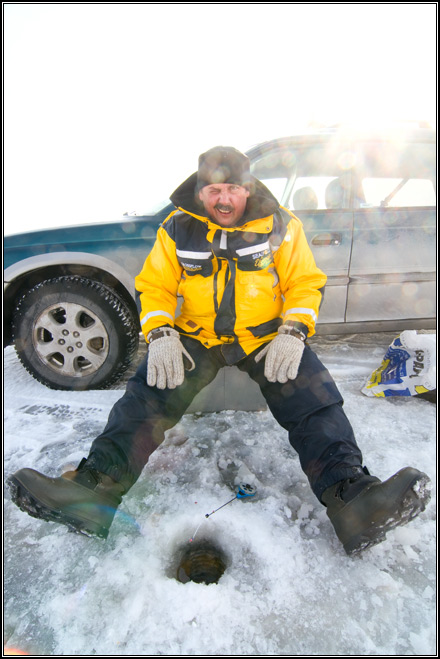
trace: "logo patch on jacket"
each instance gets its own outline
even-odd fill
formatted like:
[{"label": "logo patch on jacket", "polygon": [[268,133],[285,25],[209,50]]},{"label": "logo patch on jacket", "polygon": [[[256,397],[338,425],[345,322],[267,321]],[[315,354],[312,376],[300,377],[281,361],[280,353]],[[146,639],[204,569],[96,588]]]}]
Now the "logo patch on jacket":
[{"label": "logo patch on jacket", "polygon": [[187,263],[182,261],[180,262],[183,268],[190,271],[201,271],[202,269],[202,265],[193,263]]},{"label": "logo patch on jacket", "polygon": [[237,249],[238,260],[237,263],[239,269],[245,271],[260,270],[268,268],[273,262],[273,256],[268,242],[266,242],[243,248]]}]

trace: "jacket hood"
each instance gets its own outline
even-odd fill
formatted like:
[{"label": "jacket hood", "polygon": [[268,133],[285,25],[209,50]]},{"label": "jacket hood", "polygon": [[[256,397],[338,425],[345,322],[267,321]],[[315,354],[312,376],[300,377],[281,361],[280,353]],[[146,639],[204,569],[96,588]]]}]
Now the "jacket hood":
[{"label": "jacket hood", "polygon": [[[265,185],[256,178],[251,176],[250,194],[247,201],[245,212],[238,225],[242,225],[251,220],[259,219],[273,214],[279,209],[280,204]],[[171,194],[170,199],[174,206],[188,212],[198,215],[206,216],[206,212],[203,205],[198,198],[198,194],[196,189],[197,183],[197,171],[187,179]]]}]

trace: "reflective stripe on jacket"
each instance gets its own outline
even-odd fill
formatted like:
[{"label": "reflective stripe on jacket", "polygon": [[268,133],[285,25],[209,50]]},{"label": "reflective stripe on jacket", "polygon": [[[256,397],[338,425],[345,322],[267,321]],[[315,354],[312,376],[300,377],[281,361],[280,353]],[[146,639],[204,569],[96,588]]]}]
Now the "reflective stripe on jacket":
[{"label": "reflective stripe on jacket", "polygon": [[304,233],[301,221],[276,203],[277,211],[265,217],[246,219],[239,226],[223,228],[197,212],[179,209],[171,213],[158,230],[156,242],[136,280],[136,289],[140,294],[142,330],[146,338],[151,329],[165,325],[175,326],[181,332],[199,340],[208,347],[223,343],[222,351],[228,363],[234,363],[276,335],[278,327],[288,319],[306,326],[309,336],[314,334],[326,276],[316,265]]}]

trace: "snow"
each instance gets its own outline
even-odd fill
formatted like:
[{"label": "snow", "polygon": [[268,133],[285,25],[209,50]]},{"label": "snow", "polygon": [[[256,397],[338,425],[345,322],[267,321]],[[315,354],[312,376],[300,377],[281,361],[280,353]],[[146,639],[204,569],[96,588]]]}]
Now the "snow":
[{"label": "snow", "polygon": [[[4,513],[4,620],[5,646],[36,655],[105,655],[109,656],[204,655],[431,655],[436,653],[436,405],[420,398],[371,399],[360,391],[395,335],[383,333],[312,338],[312,345],[335,379],[345,399],[345,407],[370,472],[384,480],[408,464],[426,472],[432,480],[432,499],[426,510],[409,524],[389,532],[386,541],[353,558],[346,556],[320,503],[315,499],[285,434],[268,411],[188,414],[167,436],[122,504],[106,541],[69,533],[64,527],[31,518],[12,504],[6,489]],[[103,425],[113,404],[123,393],[124,381],[106,391],[71,392],[51,391],[25,373],[11,347],[5,350],[4,401],[5,476],[22,467],[32,467],[52,477],[78,464]],[[181,583],[175,579],[179,553],[200,526],[196,536],[213,540],[223,550],[228,567],[218,584]],[[234,477],[246,480],[257,487],[257,496],[248,500],[235,500],[208,518],[204,516],[231,499]]]}]

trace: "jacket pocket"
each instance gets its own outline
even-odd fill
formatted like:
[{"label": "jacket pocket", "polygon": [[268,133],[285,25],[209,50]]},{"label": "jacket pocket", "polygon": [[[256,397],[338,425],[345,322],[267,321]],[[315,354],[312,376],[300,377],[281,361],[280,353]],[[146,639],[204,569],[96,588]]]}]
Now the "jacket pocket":
[{"label": "jacket pocket", "polygon": [[185,272],[186,276],[200,275],[204,277],[208,277],[212,275],[213,271],[213,253],[210,251],[205,251],[201,252],[181,250],[177,249],[176,252],[178,260]]}]

